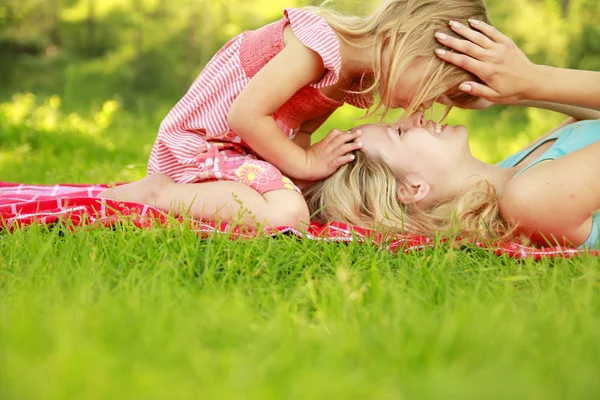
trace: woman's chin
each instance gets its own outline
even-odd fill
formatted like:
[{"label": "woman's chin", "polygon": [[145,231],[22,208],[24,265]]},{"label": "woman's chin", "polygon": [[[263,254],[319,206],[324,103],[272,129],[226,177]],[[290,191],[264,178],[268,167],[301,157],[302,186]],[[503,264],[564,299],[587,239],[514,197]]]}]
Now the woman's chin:
[{"label": "woman's chin", "polygon": [[467,127],[463,125],[458,125],[454,126],[454,131],[462,136],[466,139],[468,139],[468,135],[469,136]]},{"label": "woman's chin", "polygon": [[459,135],[463,136],[468,137],[468,131],[465,125],[453,125],[445,124],[447,125],[443,125],[441,130],[440,135],[449,135],[449,137]]},{"label": "woman's chin", "polygon": [[468,130],[466,126],[461,124],[457,125],[455,125],[454,128],[457,132],[461,132],[467,134],[468,136]]}]

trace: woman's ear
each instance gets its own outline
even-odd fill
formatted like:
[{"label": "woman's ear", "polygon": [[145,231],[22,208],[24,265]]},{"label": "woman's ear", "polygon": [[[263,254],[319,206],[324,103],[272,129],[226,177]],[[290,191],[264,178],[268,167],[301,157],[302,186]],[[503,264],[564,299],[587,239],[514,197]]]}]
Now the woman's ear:
[{"label": "woman's ear", "polygon": [[399,199],[403,204],[407,204],[413,202],[419,202],[425,198],[429,194],[430,190],[429,184],[423,181],[410,183],[410,186],[401,186],[399,189]]}]

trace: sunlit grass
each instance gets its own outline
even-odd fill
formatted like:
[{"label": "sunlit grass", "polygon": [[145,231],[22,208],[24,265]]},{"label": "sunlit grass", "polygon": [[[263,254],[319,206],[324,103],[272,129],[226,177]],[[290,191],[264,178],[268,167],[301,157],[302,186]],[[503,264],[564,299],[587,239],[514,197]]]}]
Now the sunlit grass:
[{"label": "sunlit grass", "polygon": [[593,398],[598,396],[600,307],[598,261],[594,259],[513,262],[476,249],[470,252],[442,247],[413,254],[392,254],[369,245],[317,243],[285,237],[234,242],[222,236],[199,241],[194,233],[175,228],[142,231],[126,226],[110,230],[83,230],[73,233],[35,228],[3,236],[0,245],[2,267],[0,274],[0,391],[5,399],[116,398],[437,398]]},{"label": "sunlit grass", "polygon": [[150,126],[144,116],[139,116],[135,122],[129,114],[120,111],[117,101],[107,101],[96,111],[84,116],[73,112],[67,113],[61,109],[61,100],[56,96],[46,99],[38,99],[33,94],[15,95],[11,101],[0,104],[0,124],[2,128],[0,147],[0,180],[34,183],[54,183],[58,182],[87,183],[110,181],[129,181],[141,178],[145,175],[146,160],[156,133],[154,125]]}]

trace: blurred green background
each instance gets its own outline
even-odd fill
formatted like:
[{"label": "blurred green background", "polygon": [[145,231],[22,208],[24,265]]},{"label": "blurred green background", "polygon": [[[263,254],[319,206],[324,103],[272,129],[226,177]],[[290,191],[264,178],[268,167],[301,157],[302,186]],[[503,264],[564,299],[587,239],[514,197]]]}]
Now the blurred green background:
[{"label": "blurred green background", "polygon": [[[143,176],[147,158],[161,119],[185,92],[202,67],[225,42],[243,30],[256,28],[281,17],[283,8],[309,5],[309,0],[230,0],[226,2],[204,0],[0,0],[0,168],[2,180],[32,180],[54,182],[58,180],[130,180]],[[487,0],[489,12],[494,24],[517,42],[533,61],[556,66],[600,71],[600,0]],[[453,110],[448,121],[464,123],[470,128],[473,153],[487,161],[496,162],[560,122],[564,117],[538,110],[496,106],[484,111]],[[44,151],[50,145],[53,153],[64,151],[70,160],[85,157],[90,166],[94,160],[98,172],[85,174],[69,174]],[[347,128],[360,122],[351,119],[362,115],[360,111],[347,106],[338,111],[317,134],[322,135],[332,127]],[[337,1],[343,10],[361,13],[368,11],[377,1]],[[37,171],[25,174],[17,171],[34,167]],[[79,147],[88,149],[82,154]]]}]

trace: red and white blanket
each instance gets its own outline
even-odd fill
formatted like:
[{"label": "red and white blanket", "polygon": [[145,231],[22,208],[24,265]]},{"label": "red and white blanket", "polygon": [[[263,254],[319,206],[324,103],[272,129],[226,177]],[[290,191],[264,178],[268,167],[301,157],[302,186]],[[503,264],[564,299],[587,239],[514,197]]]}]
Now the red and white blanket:
[{"label": "red and white blanket", "polygon": [[[95,185],[67,184],[47,185],[30,185],[14,183],[0,182],[0,227],[11,230],[19,226],[25,226],[33,224],[52,224],[60,220],[68,222],[73,227],[93,224],[97,226],[110,226],[126,219],[138,227],[144,228],[168,223],[174,219],[166,214],[152,207],[137,203],[112,201],[95,197],[108,185],[101,184]],[[301,231],[288,227],[264,230],[260,234],[275,235],[279,233],[285,233],[312,240],[339,241],[364,241],[368,238],[374,243],[391,250],[411,251],[434,246],[436,241],[428,237],[406,234],[398,234],[391,239],[381,234],[342,223],[334,223],[327,225],[312,223],[306,231]],[[536,248],[510,242],[496,244],[492,246],[479,243],[473,243],[476,247],[488,248],[498,255],[507,255],[514,258],[572,257],[585,252],[576,248],[548,247]],[[255,237],[257,233],[238,227],[199,221],[192,221],[190,228],[204,236],[215,233],[226,233],[233,238],[248,238]],[[598,250],[591,254],[599,256]]]}]

